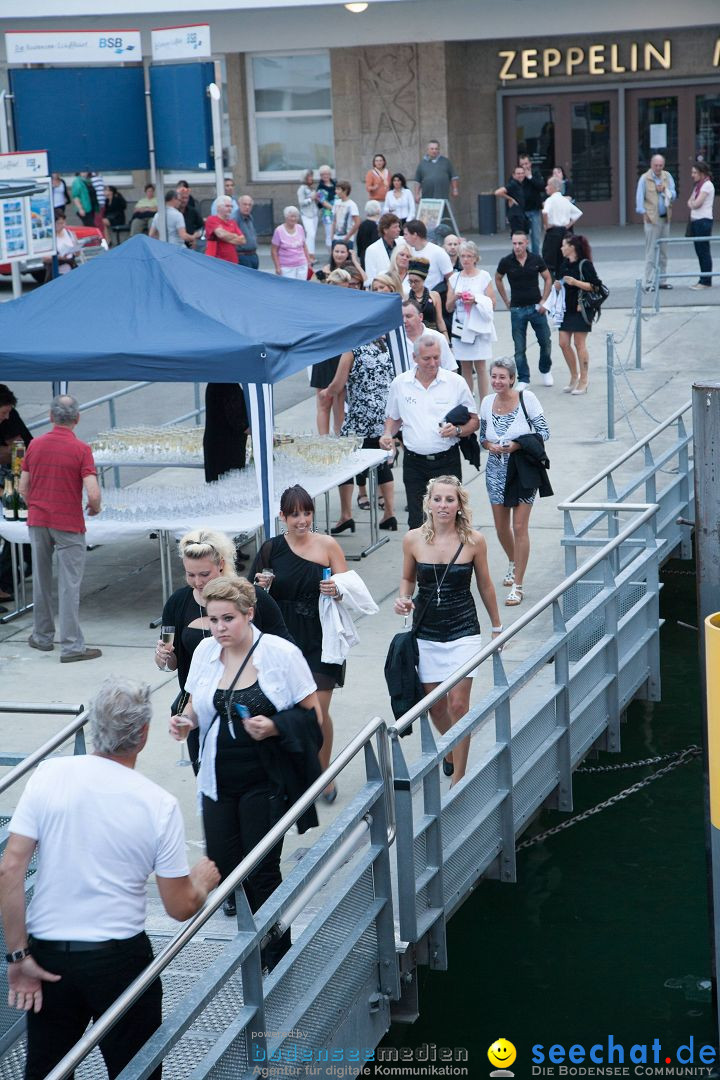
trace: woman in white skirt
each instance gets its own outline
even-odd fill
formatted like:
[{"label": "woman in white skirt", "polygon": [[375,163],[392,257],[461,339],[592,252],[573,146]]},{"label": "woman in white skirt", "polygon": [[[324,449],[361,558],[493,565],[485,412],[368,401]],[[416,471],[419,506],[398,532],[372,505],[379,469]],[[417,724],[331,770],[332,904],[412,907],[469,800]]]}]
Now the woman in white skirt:
[{"label": "woman in white skirt", "polygon": [[492,358],[492,345],[497,339],[494,323],[494,312],[496,301],[494,286],[487,271],[479,269],[480,255],[476,244],[470,241],[460,243],[459,252],[460,270],[452,274],[448,281],[446,304],[447,310],[453,313],[451,346],[455,357],[461,366],[462,374],[473,392],[473,366],[477,375],[479,400],[483,399],[489,391],[488,366]]},{"label": "woman in white skirt", "polygon": [[[407,532],[403,541],[403,569],[399,595],[394,604],[396,614],[408,615],[413,610],[413,625],[418,624],[417,635],[419,651],[418,673],[426,694],[431,692],[481,649],[482,642],[475,604],[471,591],[473,572],[485,608],[490,619],[493,637],[502,631],[495,591],[488,567],[486,542],[481,533],[472,528],[468,493],[456,477],[446,475],[430,480],[423,501],[424,521],[422,527]],[[429,711],[439,733],[444,734],[468,712],[473,675],[472,671]],[[469,738],[463,740],[443,762],[444,773],[457,783],[465,773],[469,747]],[[417,598],[411,599],[417,582]]]}]

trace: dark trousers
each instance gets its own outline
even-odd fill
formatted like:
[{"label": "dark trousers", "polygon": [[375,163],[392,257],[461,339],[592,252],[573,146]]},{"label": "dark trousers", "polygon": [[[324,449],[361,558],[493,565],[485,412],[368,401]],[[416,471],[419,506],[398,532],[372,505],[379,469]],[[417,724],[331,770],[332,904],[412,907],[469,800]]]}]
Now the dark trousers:
[{"label": "dark trousers", "polygon": [[259,259],[257,254],[248,254],[238,253],[238,264],[253,269],[259,269]]},{"label": "dark trousers", "polygon": [[[391,482],[393,479],[392,467],[386,462],[384,462],[377,467],[377,479],[379,485]],[[363,441],[361,449],[380,449],[379,444],[379,437],[366,437]],[[369,470],[365,470],[355,477],[355,481],[359,487],[365,487],[367,480]],[[338,486],[353,485],[353,480],[349,479]]]},{"label": "dark trousers", "polygon": [[429,456],[415,454],[405,449],[403,456],[403,479],[406,492],[408,508],[408,525],[410,529],[419,528],[423,522],[423,514],[422,505],[428,482],[438,476],[447,475],[455,476],[458,480],[462,480],[460,448],[456,445],[447,452]]},{"label": "dark trousers", "polygon": [[[273,794],[268,784],[261,784],[237,794],[218,793],[217,801],[203,797],[203,819],[208,857],[215,862],[223,881],[240,862],[265,836],[286,810],[286,800]],[[244,888],[252,913],[258,910],[282,881],[280,866],[283,840],[276,844],[244,882]],[[278,941],[271,944],[263,951],[263,963],[272,969],[291,946],[288,930]]]},{"label": "dark trousers", "polygon": [[[711,274],[713,267],[711,252],[711,245],[707,242],[695,242],[694,247],[699,263],[701,275],[698,283],[703,285],[712,286],[712,280]],[[704,237],[711,235],[712,229],[712,219],[704,219],[691,220],[690,224],[693,236]]]},{"label": "dark trousers", "polygon": [[[102,1014],[153,959],[152,947],[145,933],[124,941],[117,941],[111,948],[77,952],[57,952],[47,943],[33,939],[32,946],[33,956],[44,969],[62,976],[60,983],[43,982],[43,1006],[39,1013],[27,1013],[27,1055],[25,1080],[42,1080],[82,1036],[89,1022]],[[160,1025],[162,1017],[162,984],[158,978],[134,1006],[120,1019],[99,1045],[111,1080],[119,1074]],[[151,1080],[161,1080],[162,1070],[160,1065],[152,1074]]]},{"label": "dark trousers", "polygon": [[557,280],[559,273],[559,268],[563,258],[561,251],[561,247],[564,237],[573,232],[572,227],[566,227],[554,226],[547,229],[543,240],[542,251],[542,257],[551,273],[553,280]]}]

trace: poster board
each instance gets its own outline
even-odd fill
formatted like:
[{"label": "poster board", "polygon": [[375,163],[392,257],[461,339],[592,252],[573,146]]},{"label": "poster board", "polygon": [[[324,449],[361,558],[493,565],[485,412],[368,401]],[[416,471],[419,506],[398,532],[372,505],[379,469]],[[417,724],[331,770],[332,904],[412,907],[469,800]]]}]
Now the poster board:
[{"label": "poster board", "polygon": [[[47,152],[41,151],[0,154],[0,260],[4,263],[51,255],[56,252],[56,241],[54,221],[54,208]],[[25,188],[26,194],[20,194]]]},{"label": "poster board", "polygon": [[419,201],[417,212],[417,218],[425,224],[429,233],[435,230],[441,223],[444,215],[445,207],[445,199],[424,198]]}]

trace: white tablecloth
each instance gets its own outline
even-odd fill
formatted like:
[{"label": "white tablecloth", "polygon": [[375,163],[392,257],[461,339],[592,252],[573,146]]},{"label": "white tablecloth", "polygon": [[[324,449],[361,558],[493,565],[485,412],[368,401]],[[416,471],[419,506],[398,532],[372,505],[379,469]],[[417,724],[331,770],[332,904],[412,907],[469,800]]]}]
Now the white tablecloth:
[{"label": "white tablecloth", "polygon": [[[186,513],[173,519],[115,520],[103,520],[102,515],[86,519],[87,530],[86,537],[88,545],[94,546],[144,536],[151,532],[168,531],[178,538],[193,529],[204,527],[225,532],[232,535],[242,532],[253,532],[262,525],[262,510],[259,504],[246,510],[220,515],[204,515],[201,519],[193,514],[192,498],[190,497]],[[303,475],[299,474],[296,482],[302,484],[314,499],[351,477],[386,460],[389,454],[382,450],[359,450],[344,462],[322,474]],[[7,521],[0,519],[0,536],[14,543],[29,543],[29,531],[25,523]],[[271,504],[271,513],[276,517],[279,511],[279,501]]]}]

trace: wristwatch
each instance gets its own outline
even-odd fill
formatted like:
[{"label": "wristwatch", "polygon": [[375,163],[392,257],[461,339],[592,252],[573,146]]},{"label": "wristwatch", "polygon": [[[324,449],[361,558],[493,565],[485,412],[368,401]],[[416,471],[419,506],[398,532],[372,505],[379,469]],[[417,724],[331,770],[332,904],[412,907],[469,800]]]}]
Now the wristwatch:
[{"label": "wristwatch", "polygon": [[7,964],[19,963],[26,958],[31,955],[31,951],[29,947],[25,947],[6,954],[5,959]]},{"label": "wristwatch", "polygon": [[456,433],[459,438],[462,437],[462,427],[460,426],[456,426]]}]

